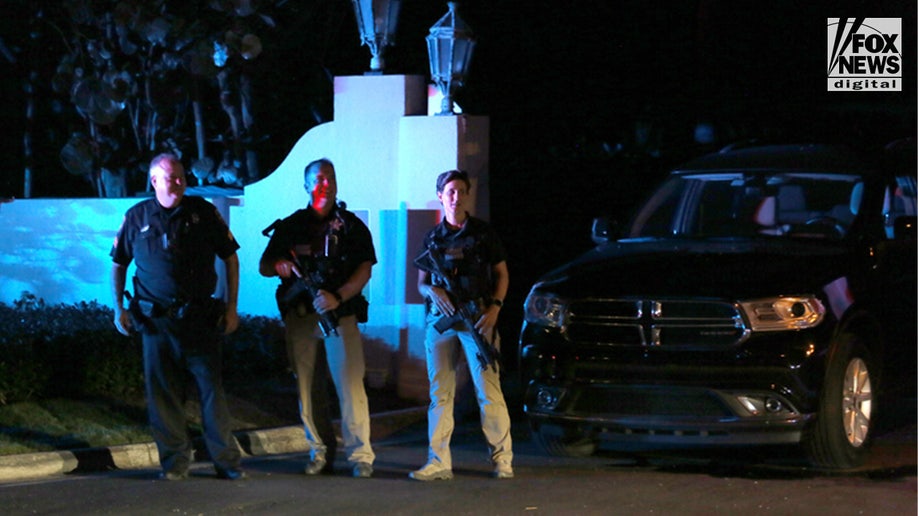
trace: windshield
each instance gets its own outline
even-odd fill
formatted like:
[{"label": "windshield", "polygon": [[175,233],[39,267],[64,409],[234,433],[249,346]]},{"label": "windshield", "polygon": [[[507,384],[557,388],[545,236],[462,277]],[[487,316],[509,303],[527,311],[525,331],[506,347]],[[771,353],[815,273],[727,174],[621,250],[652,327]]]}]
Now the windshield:
[{"label": "windshield", "polygon": [[826,173],[710,172],[706,173],[674,175],[657,190],[639,212],[626,232],[627,238],[696,237],[743,237],[759,235],[823,238],[843,238],[859,208],[863,185],[858,176]]}]

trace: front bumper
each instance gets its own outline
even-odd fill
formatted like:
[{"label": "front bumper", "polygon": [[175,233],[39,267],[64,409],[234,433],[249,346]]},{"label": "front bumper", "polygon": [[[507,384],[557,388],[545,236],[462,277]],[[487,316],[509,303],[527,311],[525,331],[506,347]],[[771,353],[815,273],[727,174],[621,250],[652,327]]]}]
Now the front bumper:
[{"label": "front bumper", "polygon": [[599,440],[632,443],[683,445],[787,444],[799,442],[817,410],[829,329],[824,327],[814,331],[780,332],[753,336],[738,345],[705,350],[656,347],[602,346],[570,343],[555,331],[528,326],[522,333],[521,371],[528,385],[524,398],[524,409],[534,427],[547,423],[577,428],[577,433]]},{"label": "front bumper", "polygon": [[716,445],[791,444],[800,442],[804,429],[815,415],[800,413],[785,397],[770,391],[722,391],[710,389],[659,385],[628,385],[581,384],[561,386],[531,382],[525,395],[524,409],[534,427],[547,423],[575,428],[579,434],[593,439],[613,442],[667,445]]}]

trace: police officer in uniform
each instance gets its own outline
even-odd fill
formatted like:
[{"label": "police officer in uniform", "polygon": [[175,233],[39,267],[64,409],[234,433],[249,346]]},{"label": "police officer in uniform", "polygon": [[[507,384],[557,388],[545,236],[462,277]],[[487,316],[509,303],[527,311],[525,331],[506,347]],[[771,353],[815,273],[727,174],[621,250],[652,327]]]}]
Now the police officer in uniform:
[{"label": "police officer in uniform", "polygon": [[[483,220],[471,216],[465,209],[471,184],[467,173],[455,169],[438,175],[437,196],[443,207],[444,219],[425,236],[423,253],[433,247],[446,263],[440,264],[440,269],[455,275],[452,282],[419,267],[418,290],[425,297],[428,310],[425,343],[431,401],[428,412],[429,459],[423,467],[409,474],[410,478],[423,481],[452,479],[452,461],[449,446],[454,426],[453,412],[456,387],[456,371],[460,352],[466,356],[479,407],[482,429],[489,447],[494,479],[513,478],[510,419],[501,388],[497,363],[485,368],[477,358],[478,349],[471,332],[477,332],[495,347],[499,346],[496,324],[509,284],[505,251],[495,231]],[[478,313],[472,328],[459,321],[441,333],[434,326],[441,318],[452,316],[456,310],[455,302],[467,300],[454,298],[459,292],[447,292],[447,283],[454,283],[463,296],[477,301]]]},{"label": "police officer in uniform", "polygon": [[[194,454],[184,413],[186,373],[194,378],[200,395],[204,440],[218,477],[233,480],[246,478],[240,466],[241,453],[232,434],[231,421],[222,384],[221,361],[222,333],[231,333],[238,327],[237,300],[239,274],[238,245],[215,206],[199,197],[185,195],[186,180],[183,166],[176,156],[162,153],[150,162],[150,179],[156,197],[141,202],[129,209],[117,234],[111,253],[113,263],[111,275],[115,312],[114,323],[120,334],[129,335],[135,330],[142,332],[146,398],[149,419],[162,467],[161,479],[178,480],[186,478]],[[211,297],[216,287],[215,256],[226,264],[227,298],[225,303]],[[133,282],[134,294],[128,309],[124,308],[126,271],[132,261],[137,265]]]},{"label": "police officer in uniform", "polygon": [[[318,346],[324,345],[327,361],[340,403],[343,442],[353,477],[364,478],[372,476],[375,453],[371,450],[369,408],[364,383],[365,365],[362,339],[357,323],[366,321],[367,303],[361,292],[371,276],[371,266],[377,262],[371,236],[365,224],[355,215],[336,203],[337,185],[334,166],[328,159],[319,159],[307,165],[304,172],[305,188],[311,197],[309,205],[275,224],[272,236],[260,260],[260,273],[266,277],[279,276],[281,281],[277,294],[286,329],[287,350],[298,384],[301,417],[310,449],[310,460],[305,469],[305,474],[314,475],[323,471],[334,458],[326,456],[327,448],[316,425],[316,415],[311,395]],[[315,295],[308,291],[293,299],[284,300],[300,275],[311,273],[317,288]],[[332,330],[325,335],[321,324]]]}]

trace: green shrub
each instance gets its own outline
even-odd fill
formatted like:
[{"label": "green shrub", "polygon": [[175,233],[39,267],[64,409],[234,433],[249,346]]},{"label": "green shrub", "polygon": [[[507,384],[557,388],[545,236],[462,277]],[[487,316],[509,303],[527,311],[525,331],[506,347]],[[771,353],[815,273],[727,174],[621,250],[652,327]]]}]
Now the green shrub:
[{"label": "green shrub", "polygon": [[105,396],[120,399],[130,399],[142,395],[144,390],[142,346],[139,339],[126,339],[118,333],[113,334],[96,334],[97,339],[91,343],[92,349],[88,355],[81,379],[84,393],[90,396]]},{"label": "green shrub", "polygon": [[264,382],[282,376],[286,376],[289,368],[285,349],[283,324],[279,319],[260,316],[240,316],[240,326],[234,333],[227,336],[223,359],[225,377],[232,380],[228,384],[239,383],[248,384]]},{"label": "green shrub", "polygon": [[0,336],[0,405],[41,397],[48,389],[52,372],[44,359],[41,338],[34,329],[38,327],[36,314],[45,307],[43,301],[24,293],[22,297],[13,307],[0,303],[0,328],[5,329]]},{"label": "green shrub", "polygon": [[6,339],[0,347],[0,405],[29,399],[40,396],[47,390],[51,374],[49,367],[37,356],[31,343],[22,339]]},{"label": "green shrub", "polygon": [[[4,331],[0,338],[0,404],[53,397],[80,398],[96,397],[129,398],[143,394],[142,344],[139,337],[125,337],[118,333],[113,324],[114,311],[96,301],[51,305],[31,294],[24,293],[12,306],[0,302],[0,326]],[[286,376],[288,367],[284,346],[284,330],[280,319],[257,316],[240,316],[240,328],[226,339],[224,365],[228,385],[254,385]]]}]

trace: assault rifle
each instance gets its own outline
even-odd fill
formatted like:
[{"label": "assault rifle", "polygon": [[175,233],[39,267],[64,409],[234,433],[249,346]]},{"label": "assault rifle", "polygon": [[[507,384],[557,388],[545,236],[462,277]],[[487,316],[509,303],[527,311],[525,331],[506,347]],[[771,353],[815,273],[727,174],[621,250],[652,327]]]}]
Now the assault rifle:
[{"label": "assault rifle", "polygon": [[[285,305],[289,306],[301,296],[305,293],[309,294],[309,299],[315,299],[319,294],[321,279],[316,271],[303,267],[294,251],[291,250],[291,260],[294,264],[293,273],[297,277],[281,298]],[[322,332],[325,337],[333,336],[337,336],[338,316],[334,310],[318,314],[319,318],[318,324]]]},{"label": "assault rifle", "polygon": [[[317,297],[323,281],[319,272],[311,268],[303,266],[294,251],[290,249],[291,260],[294,265],[293,270],[296,279],[283,294],[278,293],[277,298],[278,307],[283,315],[290,306],[302,296],[312,299]],[[336,311],[327,311],[320,314],[318,323],[324,337],[337,336],[338,317]],[[262,231],[264,236],[270,237],[272,232],[281,221],[279,219]]]},{"label": "assault rifle", "polygon": [[461,300],[457,298],[458,289],[455,283],[455,278],[444,270],[441,264],[442,259],[439,250],[431,246],[414,260],[415,265],[421,269],[435,274],[443,279],[448,294],[455,308],[453,316],[444,316],[434,323],[434,327],[438,332],[442,333],[457,323],[462,322],[472,335],[478,349],[476,357],[484,370],[497,363],[500,356],[499,350],[475,329],[475,323],[478,313],[478,305],[476,300]]}]

